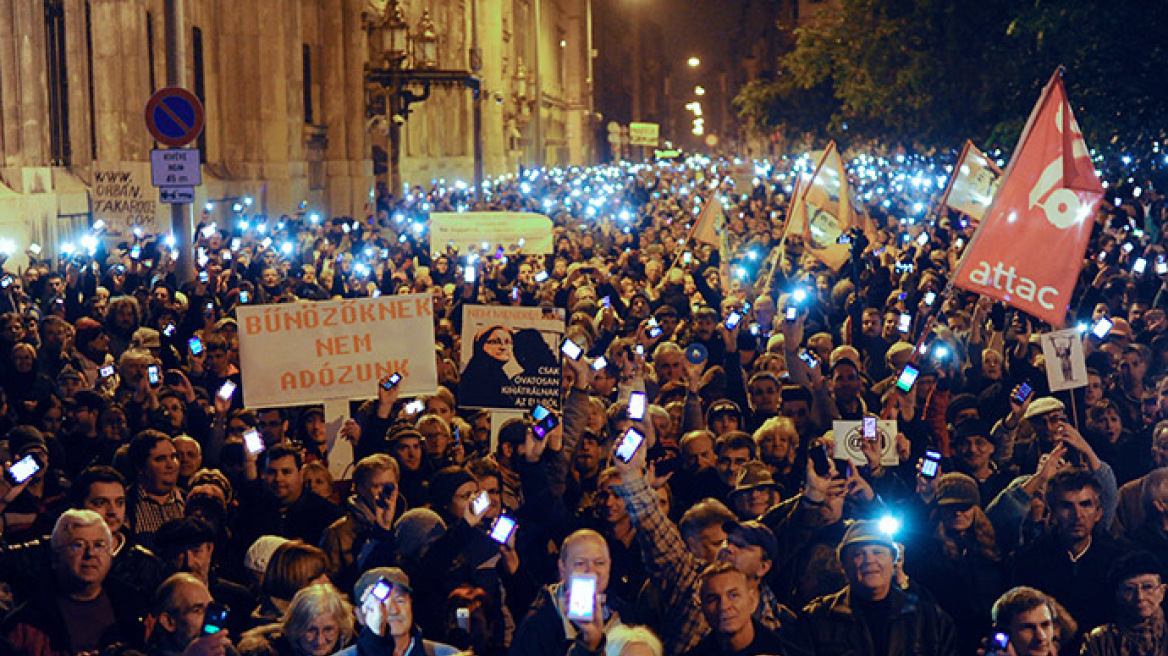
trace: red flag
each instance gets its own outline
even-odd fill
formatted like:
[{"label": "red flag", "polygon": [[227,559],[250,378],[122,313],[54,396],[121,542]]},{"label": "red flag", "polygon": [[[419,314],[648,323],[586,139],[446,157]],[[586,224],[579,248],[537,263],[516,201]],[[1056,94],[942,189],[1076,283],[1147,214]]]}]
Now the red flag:
[{"label": "red flag", "polygon": [[1045,88],[1021,136],[997,196],[966,251],[953,283],[958,287],[998,299],[1058,327],[1063,325],[1093,225],[1093,215],[1104,192],[1068,101],[1060,73],[1056,72]]}]

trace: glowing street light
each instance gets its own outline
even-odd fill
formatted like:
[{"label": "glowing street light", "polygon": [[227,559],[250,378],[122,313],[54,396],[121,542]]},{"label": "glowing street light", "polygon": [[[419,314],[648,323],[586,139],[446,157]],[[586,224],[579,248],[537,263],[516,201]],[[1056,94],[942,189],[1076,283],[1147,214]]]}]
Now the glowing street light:
[{"label": "glowing street light", "polygon": [[694,89],[694,94],[698,96],[703,96],[706,94],[706,90],[701,86],[696,86]]},{"label": "glowing street light", "polygon": [[687,65],[692,68],[696,68],[700,66],[701,62],[698,57],[690,57],[687,61]]}]

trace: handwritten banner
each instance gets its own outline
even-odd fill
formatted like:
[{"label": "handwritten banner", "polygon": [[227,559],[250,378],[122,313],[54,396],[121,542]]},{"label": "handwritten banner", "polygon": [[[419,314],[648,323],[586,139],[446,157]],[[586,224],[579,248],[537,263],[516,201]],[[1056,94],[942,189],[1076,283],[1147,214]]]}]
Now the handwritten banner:
[{"label": "handwritten banner", "polygon": [[150,162],[103,162],[97,161],[93,163],[92,210],[94,219],[103,219],[107,225],[107,233],[111,235],[129,234],[135,226],[139,226],[148,234],[156,233],[164,223],[161,215],[164,211],[158,200],[158,193],[151,183]]},{"label": "handwritten banner", "polygon": [[522,252],[532,254],[549,254],[554,251],[552,220],[542,214],[525,212],[480,212],[448,213],[436,212],[430,215],[431,251],[443,251],[449,244],[459,253],[478,252],[486,242],[486,249],[492,251],[501,246],[506,254]]},{"label": "handwritten banner", "polygon": [[254,408],[319,403],[325,399],[360,399],[374,396],[379,379],[395,372],[401,374],[403,396],[431,393],[437,389],[432,300],[426,293],[324,302],[244,306],[237,308],[245,406]]},{"label": "handwritten banner", "polygon": [[560,346],[565,328],[564,310],[555,308],[490,306],[463,306],[463,318],[460,405],[464,407],[502,409],[530,409],[539,404],[558,411],[561,388]]}]

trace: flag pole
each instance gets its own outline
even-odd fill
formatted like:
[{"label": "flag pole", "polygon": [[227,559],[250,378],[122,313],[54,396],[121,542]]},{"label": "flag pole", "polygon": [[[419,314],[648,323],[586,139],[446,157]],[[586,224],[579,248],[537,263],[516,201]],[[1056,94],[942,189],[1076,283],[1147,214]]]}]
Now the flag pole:
[{"label": "flag pole", "polygon": [[[1048,81],[1027,120],[1005,172],[1001,178],[1003,182],[1008,179],[1027,140],[1038,114],[1047,101],[1056,83],[1061,84],[1061,77],[1065,68],[1059,66]],[[973,251],[973,247],[981,234],[987,222],[981,221],[965,248],[964,252],[947,281],[944,290],[938,295],[941,303],[952,295],[952,290],[966,262],[966,254]],[[934,312],[930,316],[917,341],[911,359],[915,361],[925,340],[935,324],[938,313]],[[987,210],[985,217],[990,216],[1001,198],[998,194]]]}]

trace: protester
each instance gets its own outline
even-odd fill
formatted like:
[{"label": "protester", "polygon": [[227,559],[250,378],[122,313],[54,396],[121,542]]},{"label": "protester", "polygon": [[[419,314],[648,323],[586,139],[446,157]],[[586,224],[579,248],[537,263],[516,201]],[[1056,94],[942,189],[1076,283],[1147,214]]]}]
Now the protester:
[{"label": "protester", "polygon": [[[567,651],[578,634],[586,651],[654,652],[651,639],[619,643],[616,632],[565,623],[548,591],[564,582],[565,538],[590,528],[609,556],[602,608],[646,624],[665,642],[662,653],[764,649],[770,630],[784,640],[805,627],[836,627],[830,606],[878,619],[887,605],[923,619],[921,650],[971,655],[985,646],[993,599],[1015,656],[1077,649],[1075,634],[1042,637],[1042,621],[1069,626],[1060,602],[1080,617],[1084,633],[1103,625],[1130,637],[1156,624],[1096,602],[1110,565],[1134,546],[1168,554],[1165,484],[1162,432],[1168,365],[1162,165],[1125,164],[1101,152],[1097,164],[1110,185],[1094,215],[1078,288],[1057,301],[1065,316],[1031,319],[1020,277],[1008,305],[952,286],[979,222],[938,200],[956,153],[857,156],[838,168],[858,222],[850,228],[829,199],[793,198],[796,182],[835,165],[800,156],[754,162],[754,180],[731,174],[729,160],[693,158],[644,166],[532,169],[470,187],[449,181],[374,193],[366,217],[264,216],[258,206],[214,204],[196,224],[190,258],[180,259],[162,235],[89,231],[94,240],[56,259],[0,257],[0,428],[9,442],[5,465],[40,465],[27,482],[0,481],[0,582],[9,583],[17,611],[5,626],[37,627],[97,648],[102,640],[61,632],[59,555],[43,537],[70,506],[98,511],[111,535],[98,605],[112,604],[113,618],[145,616],[161,576],[159,556],[193,576],[171,583],[169,598],[204,590],[231,607],[228,636],[261,623],[260,649],[320,656],[344,642],[290,640],[290,609],[304,587],[328,579],[345,591],[375,567],[398,566],[409,573],[409,622],[392,599],[396,635],[382,628],[375,603],[360,612],[365,651],[428,652],[417,630],[496,656],[510,649]],[[243,389],[273,372],[239,359],[249,339],[241,307],[340,299],[357,303],[409,293],[426,295],[436,341],[400,371],[410,379],[422,361],[434,358],[439,386],[412,398],[379,370],[369,378],[369,400],[342,422],[328,406],[250,407]],[[486,234],[474,244],[430,244],[431,212],[542,212],[552,223],[546,251]],[[479,304],[559,311],[582,356],[563,360],[560,397],[528,394],[533,371],[556,370],[559,334],[509,324],[504,314],[463,335],[463,307]],[[202,627],[170,598],[154,609],[154,651],[228,651],[228,640],[190,639]],[[849,519],[902,518],[895,549],[875,538],[843,548]],[[717,597],[729,581],[759,600],[748,613],[692,603],[704,586]],[[505,417],[494,407],[529,408],[539,402],[561,426],[537,440],[530,418]],[[1073,340],[1082,342],[1086,387],[1056,390]],[[999,599],[1008,584],[1038,585],[1040,603],[1014,611]],[[886,442],[850,440],[862,417],[896,423]],[[630,466],[614,456],[630,426],[646,435]],[[888,636],[849,626],[879,653],[900,653]],[[519,525],[504,545],[486,535],[504,514]],[[1051,351],[1048,336],[1064,324],[1084,330]],[[646,393],[645,420],[628,417],[632,392]],[[248,429],[258,430],[265,450],[254,456],[243,444]],[[939,607],[956,616],[956,638],[946,636]],[[533,647],[529,636],[562,634],[564,642]],[[484,491],[487,510],[471,518],[466,509]],[[93,548],[83,549],[86,572],[103,563]],[[192,261],[199,276],[183,281],[177,261]],[[703,580],[701,573],[720,561],[735,568]],[[840,651],[820,634],[813,641],[817,653]],[[1048,617],[1015,626],[1015,618],[1045,609]],[[1081,489],[1062,486],[1070,471],[1085,481]],[[873,551],[859,571],[849,556]],[[915,368],[916,384],[896,384]]]},{"label": "protester", "polygon": [[[451,656],[458,650],[449,645],[424,639],[414,621],[412,601],[412,588],[408,577],[400,569],[379,567],[365,571],[355,585],[353,594],[358,603],[356,612],[358,622],[361,626],[355,644],[338,652],[338,656]],[[377,598],[379,594],[384,594],[384,599]]]}]

